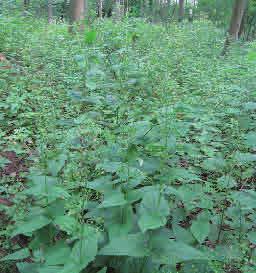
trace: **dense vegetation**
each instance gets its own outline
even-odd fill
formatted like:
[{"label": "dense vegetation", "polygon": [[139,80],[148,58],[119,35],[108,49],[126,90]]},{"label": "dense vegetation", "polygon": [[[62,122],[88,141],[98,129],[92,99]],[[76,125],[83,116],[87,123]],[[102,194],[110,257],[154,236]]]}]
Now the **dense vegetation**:
[{"label": "dense vegetation", "polygon": [[14,272],[14,260],[20,273],[104,273],[163,273],[178,272],[189,273],[256,272],[256,234],[255,230],[256,210],[255,176],[256,148],[256,89],[255,68],[256,62],[256,42],[232,44],[226,57],[220,57],[225,37],[224,31],[208,21],[204,20],[181,24],[173,23],[167,27],[149,24],[138,18],[125,19],[117,24],[108,19],[97,21],[83,33],[68,34],[66,24],[48,25],[42,20],[27,17],[3,16],[0,20],[0,207],[0,254],[3,258],[0,263],[0,273]]}]

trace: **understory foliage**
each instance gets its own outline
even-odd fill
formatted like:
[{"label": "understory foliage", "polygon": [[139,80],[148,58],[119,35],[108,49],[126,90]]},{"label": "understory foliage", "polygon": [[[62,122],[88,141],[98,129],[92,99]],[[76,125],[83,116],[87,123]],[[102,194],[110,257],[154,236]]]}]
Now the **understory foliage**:
[{"label": "understory foliage", "polygon": [[[72,38],[64,25],[49,25],[27,18],[0,18],[0,52],[4,53],[11,67],[0,70],[0,143],[2,151],[13,151],[25,160],[30,172],[0,178],[0,195],[12,201],[13,205],[9,207],[1,205],[6,217],[0,228],[1,246],[11,252],[1,261],[16,260],[19,273],[105,273],[168,273],[177,271],[186,273],[229,272],[256,272],[255,252],[256,238],[255,226],[256,212],[255,174],[256,150],[256,115],[255,44],[240,45],[236,43],[225,58],[219,58],[225,36],[209,22],[179,25],[173,24],[166,29],[160,26],[147,24],[140,20],[131,19],[117,24],[107,20],[97,23],[83,34],[75,34]],[[16,238],[22,235],[26,238],[26,244],[22,246],[8,243],[12,237]],[[0,168],[4,169],[9,161],[0,154]]]}]

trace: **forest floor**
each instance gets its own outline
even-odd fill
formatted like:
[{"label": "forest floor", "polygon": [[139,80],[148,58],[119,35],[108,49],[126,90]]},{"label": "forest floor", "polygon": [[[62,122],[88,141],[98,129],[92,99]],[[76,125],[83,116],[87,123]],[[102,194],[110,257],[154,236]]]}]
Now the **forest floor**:
[{"label": "forest floor", "polygon": [[[39,199],[46,196],[46,191],[41,197],[39,188],[35,189],[34,180],[44,176],[57,178],[61,186],[54,188],[57,193],[47,192],[47,199],[67,198],[65,205],[66,216],[77,217],[81,223],[84,213],[84,200],[101,202],[105,189],[84,186],[86,182],[110,175],[119,181],[127,181],[129,191],[151,187],[156,187],[169,196],[175,192],[176,199],[172,197],[168,200],[170,207],[169,221],[164,225],[170,229],[177,241],[182,241],[200,250],[212,249],[222,258],[220,263],[203,267],[186,262],[176,268],[180,272],[256,272],[256,235],[255,228],[256,210],[255,194],[256,170],[256,112],[255,43],[238,43],[231,47],[225,57],[220,56],[224,39],[223,32],[208,22],[195,22],[181,26],[174,24],[167,28],[150,25],[138,20],[130,20],[116,24],[106,20],[88,28],[83,35],[79,33],[70,36],[65,25],[47,25],[39,20],[16,18],[0,18],[0,210],[0,256],[20,247],[24,247],[31,243],[27,236],[16,236],[10,240],[12,234],[25,220],[31,206],[38,206]],[[0,272],[13,272],[12,263],[6,262],[0,264]],[[27,235],[37,230],[31,227],[20,233]],[[161,268],[163,273],[170,272],[171,264]],[[115,272],[131,272],[117,267]],[[94,225],[103,225],[95,220]]]}]

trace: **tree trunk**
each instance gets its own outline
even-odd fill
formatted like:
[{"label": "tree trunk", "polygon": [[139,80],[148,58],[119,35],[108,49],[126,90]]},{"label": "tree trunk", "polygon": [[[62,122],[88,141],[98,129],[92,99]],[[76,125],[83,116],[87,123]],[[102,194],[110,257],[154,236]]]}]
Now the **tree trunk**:
[{"label": "tree trunk", "polygon": [[53,21],[53,11],[52,0],[48,0],[48,4],[47,8],[48,12],[48,22],[50,25]]},{"label": "tree trunk", "polygon": [[185,1],[183,0],[179,0],[179,11],[178,18],[179,22],[182,22],[184,18],[185,10]]},{"label": "tree trunk", "polygon": [[243,14],[241,23],[240,28],[238,34],[238,36],[239,38],[244,35],[246,22],[248,21],[248,8],[249,10],[248,0]]},{"label": "tree trunk", "polygon": [[[255,23],[256,16],[253,16],[252,18],[252,15],[250,21],[248,23],[246,38],[246,41],[249,41],[251,31],[252,27],[256,24]],[[252,38],[253,38],[255,30],[255,27],[252,34]]]},{"label": "tree trunk", "polygon": [[170,17],[170,22],[172,22],[174,17],[175,17],[175,14],[177,6],[177,2],[175,2],[175,4],[173,8],[172,13]]},{"label": "tree trunk", "polygon": [[29,2],[29,0],[25,0],[23,1],[24,5],[24,10],[28,10],[30,0]]},{"label": "tree trunk", "polygon": [[157,0],[152,0],[152,22],[157,23],[158,19],[159,19],[157,15],[158,15],[159,1]]},{"label": "tree trunk", "polygon": [[189,22],[193,22],[193,10],[191,7],[189,10],[189,19],[188,17]]},{"label": "tree trunk", "polygon": [[129,11],[129,0],[125,0],[124,5],[124,15],[127,15]]},{"label": "tree trunk", "polygon": [[231,20],[230,25],[229,32],[229,36],[233,39],[238,41],[240,28],[241,26],[242,20],[245,10],[247,4],[247,0],[236,0],[234,6]]},{"label": "tree trunk", "polygon": [[79,27],[81,31],[82,30],[84,29],[84,25],[82,21],[84,18],[85,8],[85,4],[84,0],[71,0],[70,3],[70,23],[69,32],[73,32],[73,26],[75,23],[79,23],[80,25]]},{"label": "tree trunk", "polygon": [[123,6],[121,5],[121,1],[119,0],[115,0],[114,13],[114,19],[118,21],[119,20],[121,20],[123,13],[123,9],[122,11]]},{"label": "tree trunk", "polygon": [[98,9],[99,17],[101,20],[103,17],[103,0],[98,0],[98,7],[99,11]]},{"label": "tree trunk", "polygon": [[239,33],[243,17],[247,3],[247,0],[235,0],[231,20],[227,38],[226,39],[222,53],[223,57],[226,54],[228,47],[230,44],[232,40],[238,40],[239,36]]}]

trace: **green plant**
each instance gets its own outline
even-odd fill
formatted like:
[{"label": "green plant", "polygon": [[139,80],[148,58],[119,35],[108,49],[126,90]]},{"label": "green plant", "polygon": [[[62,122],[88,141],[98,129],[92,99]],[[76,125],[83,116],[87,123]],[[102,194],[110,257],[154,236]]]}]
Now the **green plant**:
[{"label": "green plant", "polygon": [[[43,22],[30,19],[0,18],[0,27],[1,50],[9,57],[20,61],[13,63],[17,76],[5,71],[3,88],[0,92],[2,100],[0,107],[5,121],[1,124],[1,147],[21,155],[30,155],[28,164],[32,165],[23,185],[21,177],[2,178],[4,198],[13,198],[14,206],[3,208],[7,216],[15,222],[15,227],[8,223],[2,232],[7,248],[6,238],[23,234],[29,239],[25,247],[13,246],[14,252],[2,260],[18,260],[17,267],[21,273],[86,272],[144,273],[175,272],[176,268],[182,272],[222,272],[232,268],[246,271],[255,269],[255,201],[254,171],[255,157],[255,81],[254,77],[255,61],[250,52],[245,63],[244,56],[252,48],[234,46],[226,60],[218,58],[222,45],[223,33],[208,22],[195,22],[193,26],[185,24],[182,28],[174,24],[167,29],[131,19],[115,25],[110,21],[96,23],[84,36],[77,34],[71,40],[65,25],[45,27]],[[8,162],[4,158],[0,167],[5,168]]]}]

